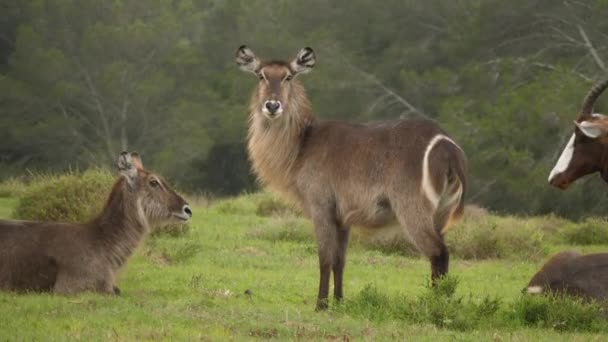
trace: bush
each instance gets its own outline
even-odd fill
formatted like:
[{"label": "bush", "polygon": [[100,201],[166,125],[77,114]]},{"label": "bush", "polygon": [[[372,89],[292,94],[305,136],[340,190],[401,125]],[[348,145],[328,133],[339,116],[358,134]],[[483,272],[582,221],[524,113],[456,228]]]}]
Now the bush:
[{"label": "bush", "polygon": [[83,222],[89,220],[100,212],[111,190],[115,177],[106,170],[94,169],[81,173],[72,173],[56,176],[45,176],[31,185],[21,197],[15,210],[13,216],[18,219],[46,221],[75,222]]},{"label": "bush", "polygon": [[[562,223],[550,217],[528,218],[523,218],[508,216],[504,217],[488,215],[483,217],[469,218],[465,217],[462,221],[456,224],[447,234],[447,240],[450,252],[455,256],[465,259],[484,259],[501,258],[527,260],[538,260],[546,255],[546,233],[552,234],[553,230],[558,228]],[[548,221],[557,223],[547,225]]]},{"label": "bush", "polygon": [[366,249],[379,251],[390,256],[392,254],[406,256],[419,256],[420,254],[416,246],[415,247],[405,235],[399,225],[394,227],[388,227],[380,229],[358,229],[356,228],[351,230],[351,241],[353,245],[359,245]]},{"label": "bush", "polygon": [[16,178],[10,178],[0,182],[0,197],[20,197],[25,193],[27,189],[27,185],[22,181]]},{"label": "bush", "polygon": [[257,204],[256,215],[264,217],[273,216],[298,215],[297,210],[292,207],[288,205],[283,201],[276,198],[269,194],[260,198]]},{"label": "bush", "polygon": [[272,219],[265,223],[263,228],[256,228],[248,233],[250,237],[274,242],[281,241],[287,241],[305,243],[311,243],[315,241],[313,230],[310,222],[305,219],[294,217],[280,218]]},{"label": "bush", "polygon": [[151,236],[154,237],[166,236],[173,237],[179,237],[185,235],[190,231],[190,227],[188,223],[170,223],[163,226],[159,226],[152,229]]},{"label": "bush", "polygon": [[605,309],[598,304],[594,303],[584,303],[581,299],[563,296],[553,295],[547,295],[543,296],[523,296],[513,304],[513,313],[522,325],[531,327],[542,328],[548,328],[560,331],[608,331],[608,323],[606,320]]},{"label": "bush", "polygon": [[563,234],[564,239],[567,244],[581,245],[604,244],[608,244],[608,222],[599,218],[589,218],[579,224],[573,224],[564,229]]}]

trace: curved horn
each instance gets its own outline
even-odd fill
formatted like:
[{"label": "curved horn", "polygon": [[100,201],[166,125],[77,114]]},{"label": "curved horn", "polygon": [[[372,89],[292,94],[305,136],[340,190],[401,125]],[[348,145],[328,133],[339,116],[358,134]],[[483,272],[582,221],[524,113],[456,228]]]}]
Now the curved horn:
[{"label": "curved horn", "polygon": [[608,79],[597,83],[592,87],[585,97],[582,106],[581,111],[579,115],[579,119],[586,118],[591,115],[593,110],[594,104],[597,99],[602,92],[608,87]]}]

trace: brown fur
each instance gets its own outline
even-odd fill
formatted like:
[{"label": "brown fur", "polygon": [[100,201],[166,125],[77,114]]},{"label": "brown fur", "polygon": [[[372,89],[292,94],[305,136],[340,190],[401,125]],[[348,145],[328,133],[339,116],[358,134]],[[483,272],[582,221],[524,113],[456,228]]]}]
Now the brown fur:
[{"label": "brown fur", "polygon": [[528,292],[537,294],[550,292],[566,294],[599,301],[604,301],[608,299],[608,253],[602,253],[583,255],[574,251],[564,251],[555,255],[547,261],[537,273],[533,276],[528,285]]},{"label": "brown fur", "polygon": [[151,226],[173,219],[187,219],[191,214],[189,207],[182,197],[177,194],[158,176],[143,169],[138,155],[131,156],[123,153],[120,158],[123,177],[117,180],[101,213],[89,222],[81,224],[67,223],[0,220],[0,289],[11,291],[50,291],[61,294],[73,294],[85,291],[92,291],[106,294],[119,293],[118,288],[114,286],[116,273],[140,243]]},{"label": "brown fur", "polygon": [[[422,161],[427,144],[437,135],[448,136],[434,122],[427,120],[398,120],[365,125],[338,121],[320,121],[315,118],[303,86],[295,79],[289,81],[288,76],[309,71],[314,65],[314,55],[310,48],[302,49],[293,62],[260,62],[247,47],[241,47],[237,52],[237,62],[243,70],[255,73],[260,79],[250,102],[250,120],[248,147],[252,167],[260,182],[299,206],[313,222],[318,245],[320,268],[320,280],[317,309],[322,309],[327,306],[330,272],[334,273],[334,297],[339,300],[343,296],[342,279],[350,226],[381,228],[398,222],[416,245],[431,261],[433,282],[448,272],[449,256],[442,236],[449,223],[462,215],[466,184],[464,152],[449,140],[438,140],[428,157],[430,182],[437,193],[438,204],[432,203],[421,189]],[[263,107],[269,101],[281,102],[283,112],[274,114],[265,112]]]},{"label": "brown fur", "polygon": [[[600,115],[592,114],[593,108],[596,100],[608,86],[608,78],[594,85],[588,92],[583,101],[581,110],[578,114],[575,122],[573,152],[571,160],[566,169],[549,179],[551,185],[561,189],[566,189],[577,180],[589,174],[599,172],[606,183],[608,183],[608,117]],[[597,137],[589,137],[582,131],[579,125],[584,124],[592,126],[602,134]]]}]

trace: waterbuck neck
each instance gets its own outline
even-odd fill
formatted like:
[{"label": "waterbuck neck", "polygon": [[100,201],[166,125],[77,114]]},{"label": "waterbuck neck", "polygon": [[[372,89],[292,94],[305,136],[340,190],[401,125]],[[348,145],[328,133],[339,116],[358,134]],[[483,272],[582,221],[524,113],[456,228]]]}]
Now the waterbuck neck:
[{"label": "waterbuck neck", "polygon": [[291,96],[285,104],[284,110],[281,116],[275,119],[269,119],[262,114],[257,88],[250,103],[250,119],[248,139],[248,150],[253,169],[260,182],[280,192],[285,192],[292,184],[294,180],[293,169],[297,162],[307,132],[315,122],[315,118],[312,113],[310,103],[302,86],[293,80]]},{"label": "waterbuck neck", "polygon": [[144,236],[149,230],[149,226],[143,210],[135,192],[127,187],[127,183],[123,177],[116,182],[108,199],[100,215],[89,223],[92,234],[103,256],[116,268],[122,266],[140,243]]}]

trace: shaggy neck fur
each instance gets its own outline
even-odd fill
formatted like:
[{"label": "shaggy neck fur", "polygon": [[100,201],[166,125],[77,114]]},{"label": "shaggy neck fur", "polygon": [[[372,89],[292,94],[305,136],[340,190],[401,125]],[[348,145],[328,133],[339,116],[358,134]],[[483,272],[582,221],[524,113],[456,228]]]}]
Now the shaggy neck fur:
[{"label": "shaggy neck fur", "polygon": [[99,242],[103,255],[116,268],[121,267],[139,244],[149,229],[148,223],[135,192],[129,189],[125,179],[121,178],[115,184],[103,210],[99,216],[92,221],[89,225],[94,231],[95,239]]},{"label": "shaggy neck fur", "polygon": [[294,169],[301,151],[306,132],[316,122],[311,110],[311,106],[304,89],[295,79],[291,84],[290,98],[285,101],[283,114],[275,119],[268,119],[261,111],[262,102],[259,95],[259,86],[255,91],[250,102],[250,122],[248,138],[248,150],[253,169],[259,181],[264,185],[269,187],[278,192],[288,196],[294,181]]}]

